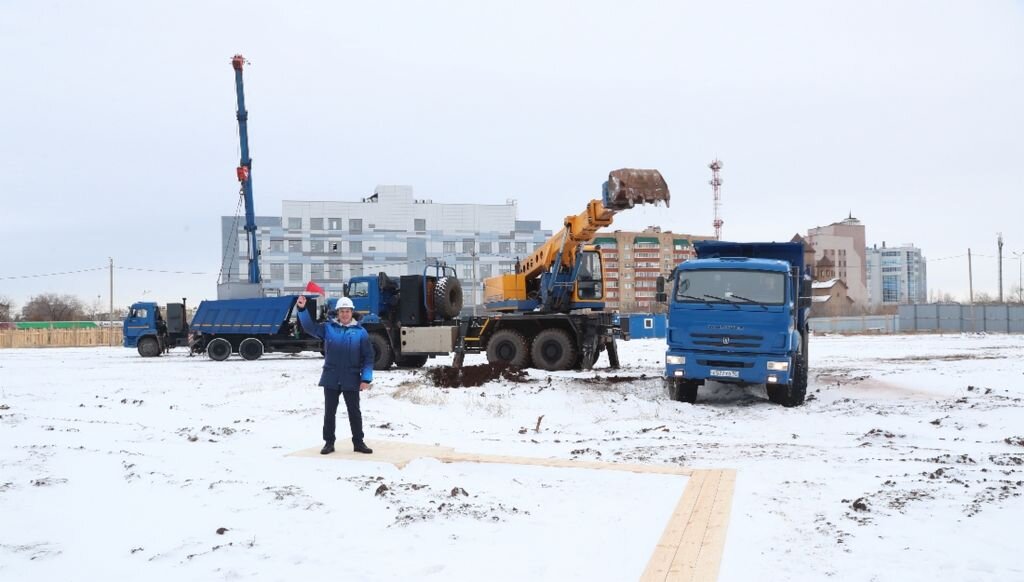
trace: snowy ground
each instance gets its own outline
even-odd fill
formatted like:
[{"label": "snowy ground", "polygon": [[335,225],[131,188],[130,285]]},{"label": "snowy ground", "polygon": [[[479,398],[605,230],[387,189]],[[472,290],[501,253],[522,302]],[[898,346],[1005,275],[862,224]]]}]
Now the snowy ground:
[{"label": "snowy ground", "polygon": [[[314,386],[322,359],[271,355],[257,362],[214,362],[180,353],[148,360],[127,349],[0,350],[0,580],[79,579],[216,580],[634,580],[641,574],[687,478],[590,470],[415,461],[407,467],[285,456],[320,443],[322,393]],[[703,388],[698,406],[667,401],[660,386],[663,342],[647,340],[622,343],[623,370],[549,374],[530,370],[530,383],[496,382],[478,388],[442,389],[429,386],[419,372],[381,372],[362,404],[369,439],[448,445],[466,452],[738,469],[736,492],[721,571],[721,580],[1022,580],[1024,568],[1018,556],[1024,470],[1024,336],[950,336],[813,337],[811,399],[803,408],[785,409],[764,401],[762,389]]]}]

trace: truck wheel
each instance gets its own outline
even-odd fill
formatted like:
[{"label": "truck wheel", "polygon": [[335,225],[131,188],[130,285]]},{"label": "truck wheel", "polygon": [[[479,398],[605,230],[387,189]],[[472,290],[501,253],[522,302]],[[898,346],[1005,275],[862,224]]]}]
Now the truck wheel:
[{"label": "truck wheel", "polygon": [[150,336],[146,336],[139,340],[137,346],[138,353],[143,357],[155,357],[160,355],[161,351],[158,340],[154,337]]},{"label": "truck wheel", "polygon": [[223,361],[229,358],[232,351],[232,347],[230,343],[227,339],[218,337],[211,340],[207,347],[207,354],[210,359],[217,361]]},{"label": "truck wheel", "polygon": [[517,331],[505,329],[493,334],[487,344],[486,350],[488,362],[493,363],[506,362],[510,367],[525,368],[530,365],[530,356],[527,339]]},{"label": "truck wheel", "polygon": [[260,340],[255,338],[247,338],[243,340],[239,346],[239,354],[246,360],[250,361],[259,359],[264,354],[264,346]]},{"label": "truck wheel", "polygon": [[425,365],[428,359],[428,355],[406,355],[404,356],[400,356],[396,358],[396,363],[399,368],[420,368]]},{"label": "truck wheel", "polygon": [[539,368],[550,371],[567,370],[573,368],[577,359],[577,349],[569,334],[562,329],[548,329],[541,332],[534,340],[531,350],[531,355],[534,365]]},{"label": "truck wheel", "polygon": [[370,340],[374,350],[374,361],[373,368],[376,370],[385,370],[391,367],[394,357],[393,351],[386,337],[378,333],[370,334]]},{"label": "truck wheel", "polygon": [[463,295],[460,282],[456,277],[440,277],[437,282],[434,289],[434,303],[436,312],[444,318],[454,318],[459,314],[463,306]]},{"label": "truck wheel", "polygon": [[681,379],[671,378],[666,381],[670,399],[676,401],[690,403],[692,404],[696,402],[699,385],[697,381]]},{"label": "truck wheel", "polygon": [[806,351],[794,358],[794,369],[790,385],[775,386],[769,385],[767,388],[767,393],[770,401],[781,405],[785,407],[794,407],[802,405],[805,401],[808,375],[807,356]]}]

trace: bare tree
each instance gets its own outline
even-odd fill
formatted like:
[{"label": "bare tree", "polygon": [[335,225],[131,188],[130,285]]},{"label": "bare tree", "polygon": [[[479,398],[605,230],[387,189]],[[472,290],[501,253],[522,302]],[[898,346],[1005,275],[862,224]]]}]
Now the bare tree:
[{"label": "bare tree", "polygon": [[996,302],[994,296],[987,292],[983,291],[979,291],[974,293],[973,299],[975,304],[991,304]]},{"label": "bare tree", "polygon": [[22,309],[22,318],[27,321],[74,321],[81,320],[85,311],[82,302],[75,296],[66,294],[60,295],[49,293],[44,293],[31,298]]},{"label": "bare tree", "polygon": [[0,296],[0,322],[12,321],[13,304],[10,299],[4,296]]}]

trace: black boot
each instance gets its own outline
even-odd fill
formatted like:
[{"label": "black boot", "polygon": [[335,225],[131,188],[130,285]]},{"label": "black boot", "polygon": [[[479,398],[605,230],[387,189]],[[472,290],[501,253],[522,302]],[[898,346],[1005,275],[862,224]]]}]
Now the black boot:
[{"label": "black boot", "polygon": [[328,441],[321,450],[320,454],[324,455],[332,453],[335,451],[334,442]]},{"label": "black boot", "polygon": [[364,442],[360,441],[354,443],[354,452],[357,452],[367,454],[372,454],[373,450],[366,446]]}]

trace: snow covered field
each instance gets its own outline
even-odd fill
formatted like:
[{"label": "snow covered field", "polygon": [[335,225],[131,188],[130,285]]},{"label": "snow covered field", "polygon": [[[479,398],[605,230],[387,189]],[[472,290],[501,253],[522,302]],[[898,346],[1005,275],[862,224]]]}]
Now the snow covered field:
[{"label": "snow covered field", "polygon": [[[416,461],[401,470],[383,463],[286,456],[320,444],[322,393],[315,385],[322,360],[311,355],[218,363],[180,353],[148,360],[125,348],[0,350],[0,580],[23,580],[636,580],[642,572],[686,483],[686,477],[572,469]],[[576,373],[529,372],[530,382],[493,382],[477,388],[443,389],[430,386],[420,372],[381,372],[362,402],[367,438],[451,446],[465,452],[738,469],[737,483],[720,575],[722,580],[1023,580],[1024,564],[1019,557],[1019,523],[1024,513],[1024,336],[935,336],[815,337],[811,343],[811,397],[805,406],[789,410],[768,403],[759,389],[703,388],[697,406],[668,401],[661,390],[662,340],[622,342],[623,370]],[[348,426],[339,412],[340,445]]]}]

